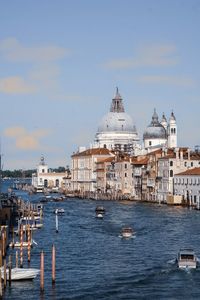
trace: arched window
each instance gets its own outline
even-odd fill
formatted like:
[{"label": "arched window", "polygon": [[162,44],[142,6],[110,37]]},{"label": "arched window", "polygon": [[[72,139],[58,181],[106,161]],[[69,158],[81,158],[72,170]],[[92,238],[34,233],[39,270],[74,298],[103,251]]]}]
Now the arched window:
[{"label": "arched window", "polygon": [[59,179],[56,179],[56,187],[59,187]]},{"label": "arched window", "polygon": [[170,170],[170,177],[173,177],[173,170]]},{"label": "arched window", "polygon": [[44,187],[48,187],[48,180],[46,178],[44,181]]},{"label": "arched window", "polygon": [[173,166],[173,161],[170,161],[170,166]]}]

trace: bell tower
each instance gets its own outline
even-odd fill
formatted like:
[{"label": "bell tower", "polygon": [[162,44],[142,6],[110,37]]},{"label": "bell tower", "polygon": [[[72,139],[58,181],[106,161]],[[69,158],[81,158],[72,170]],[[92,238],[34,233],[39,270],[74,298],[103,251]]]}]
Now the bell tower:
[{"label": "bell tower", "polygon": [[173,148],[177,147],[177,130],[176,119],[174,115],[173,110],[172,112],[169,120],[168,129],[168,146],[169,148]]},{"label": "bell tower", "polygon": [[39,166],[38,164],[37,173],[39,174],[44,173],[48,173],[48,166],[49,165],[45,164],[44,156],[41,156]]}]

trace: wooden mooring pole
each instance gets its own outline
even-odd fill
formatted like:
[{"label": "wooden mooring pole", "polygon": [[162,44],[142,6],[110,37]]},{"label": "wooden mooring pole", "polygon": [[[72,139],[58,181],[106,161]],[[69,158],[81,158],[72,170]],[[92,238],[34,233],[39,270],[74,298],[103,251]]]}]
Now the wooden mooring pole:
[{"label": "wooden mooring pole", "polygon": [[1,276],[2,272],[0,267],[0,298],[1,300],[3,295],[2,286],[2,280],[1,278],[2,274]]},{"label": "wooden mooring pole", "polygon": [[10,254],[9,257],[9,286],[11,286],[11,277],[12,263],[12,259]]},{"label": "wooden mooring pole", "polygon": [[28,250],[27,248],[28,254],[28,263],[30,263],[31,257],[31,241],[30,228],[30,224],[28,224]]},{"label": "wooden mooring pole", "polygon": [[44,253],[42,250],[41,254],[40,267],[40,291],[43,292],[44,292]]},{"label": "wooden mooring pole", "polygon": [[7,278],[6,265],[6,259],[4,259],[4,290],[6,288]]},{"label": "wooden mooring pole", "polygon": [[20,233],[20,268],[24,267],[23,266],[23,227],[21,224]]},{"label": "wooden mooring pole", "polygon": [[56,254],[55,249],[55,245],[52,245],[52,285],[56,284],[55,283],[55,271],[56,259],[55,252]]},{"label": "wooden mooring pole", "polygon": [[16,268],[18,268],[18,251],[16,251]]},{"label": "wooden mooring pole", "polygon": [[2,255],[4,259],[5,256],[5,233],[3,228],[2,235]]},{"label": "wooden mooring pole", "polygon": [[2,267],[2,252],[0,248],[0,267]]}]

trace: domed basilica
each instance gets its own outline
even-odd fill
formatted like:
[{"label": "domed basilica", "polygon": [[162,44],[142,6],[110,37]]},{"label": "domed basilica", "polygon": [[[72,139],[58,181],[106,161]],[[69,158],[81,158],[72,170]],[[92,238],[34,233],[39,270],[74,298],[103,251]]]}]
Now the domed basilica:
[{"label": "domed basilica", "polygon": [[153,114],[151,123],[146,129],[143,135],[143,141],[144,143],[143,148],[139,143],[139,139],[136,127],[130,115],[126,113],[124,109],[123,100],[117,88],[115,97],[112,100],[110,112],[105,115],[102,119],[99,125],[92,148],[106,148],[112,150],[119,150],[136,155],[155,150],[161,147],[167,147],[172,148],[177,146],[177,130],[176,121],[173,111],[168,124],[164,113],[160,122],[157,114],[155,108]]},{"label": "domed basilica", "polygon": [[137,131],[132,119],[130,115],[125,112],[121,95],[120,96],[119,92],[117,87],[115,96],[112,100],[110,112],[105,115],[102,119],[99,126],[95,137],[95,141],[93,147],[107,148],[111,150],[121,150],[127,152],[131,152],[140,147],[138,143],[139,140]]}]

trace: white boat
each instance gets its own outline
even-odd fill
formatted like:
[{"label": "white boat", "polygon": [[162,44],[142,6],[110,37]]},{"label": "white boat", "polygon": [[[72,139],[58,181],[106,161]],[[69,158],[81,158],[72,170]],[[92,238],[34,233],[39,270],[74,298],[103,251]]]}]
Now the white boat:
[{"label": "white boat", "polygon": [[[9,247],[16,248],[20,248],[21,246],[21,245],[20,241],[15,241],[17,242],[12,243],[14,242],[10,242]],[[28,242],[23,241],[22,246],[23,248],[27,248],[28,246]],[[32,242],[31,240],[30,245],[32,248]]]},{"label": "white boat", "polygon": [[[23,280],[31,280],[35,278],[40,272],[40,270],[39,269],[31,268],[12,268],[11,271],[11,279],[12,281]],[[4,279],[4,267],[2,267],[1,270],[1,278]],[[9,270],[7,267],[6,271],[7,275],[7,281],[9,278]]]},{"label": "white boat", "polygon": [[34,215],[32,218],[32,216],[22,217],[21,220],[23,221],[27,221],[28,223],[29,219],[31,221],[39,220],[42,218],[38,215]]},{"label": "white boat", "polygon": [[96,212],[96,216],[97,218],[101,218],[102,220],[103,216],[103,213],[99,212]]},{"label": "white boat", "polygon": [[65,212],[66,211],[62,208],[57,208],[59,209],[55,209],[54,213],[57,214],[64,214]]},{"label": "white boat", "polygon": [[122,228],[121,232],[121,236],[125,238],[129,238],[132,237],[133,233],[133,229],[130,227],[126,227]]},{"label": "white boat", "polygon": [[197,267],[197,258],[193,249],[180,249],[179,253],[177,258],[178,268],[183,269],[193,269]]},{"label": "white boat", "polygon": [[105,208],[102,206],[97,206],[95,210],[97,214],[98,213],[104,214],[105,212]]}]

